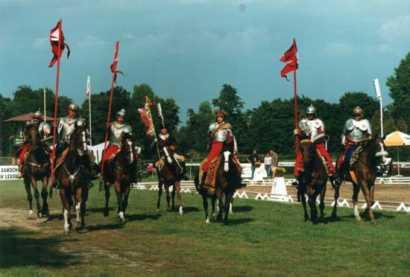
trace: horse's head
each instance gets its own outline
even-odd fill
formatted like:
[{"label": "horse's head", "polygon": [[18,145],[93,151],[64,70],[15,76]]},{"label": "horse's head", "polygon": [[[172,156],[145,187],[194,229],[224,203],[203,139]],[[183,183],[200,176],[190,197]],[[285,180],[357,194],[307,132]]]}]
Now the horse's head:
[{"label": "horse's head", "polygon": [[76,151],[78,155],[82,156],[86,153],[88,148],[87,145],[87,132],[85,120],[81,119],[79,119],[76,123],[76,128],[74,132],[71,137],[70,144],[70,149]]},{"label": "horse's head", "polygon": [[137,158],[137,154],[138,150],[134,143],[133,138],[131,131],[132,130],[125,129],[122,134],[121,137],[121,153],[124,153],[125,155],[128,159],[130,163],[133,163]]},{"label": "horse's head", "polygon": [[31,144],[34,149],[38,147],[39,146],[41,141],[39,132],[38,127],[36,124],[32,124],[28,129],[28,133],[29,139]]},{"label": "horse's head", "polygon": [[304,139],[299,142],[298,147],[302,155],[304,166],[304,168],[308,168],[310,167],[312,162],[316,156],[317,155],[315,147],[313,143],[308,139]]}]

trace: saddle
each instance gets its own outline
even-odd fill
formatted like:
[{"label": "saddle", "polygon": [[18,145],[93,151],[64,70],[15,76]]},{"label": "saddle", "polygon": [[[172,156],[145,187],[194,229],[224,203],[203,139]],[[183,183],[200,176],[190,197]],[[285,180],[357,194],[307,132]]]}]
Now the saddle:
[{"label": "saddle", "polygon": [[[204,159],[201,163],[199,169],[200,170],[199,175],[200,176],[199,180],[200,184],[202,181],[202,186],[208,190],[209,192],[214,193],[216,188],[216,179],[217,171],[220,165],[222,160],[222,156],[218,156],[212,160],[209,164],[209,167],[207,173],[203,172],[202,167],[202,166],[207,160],[208,159]],[[204,173],[205,174],[205,178],[203,178]]]}]

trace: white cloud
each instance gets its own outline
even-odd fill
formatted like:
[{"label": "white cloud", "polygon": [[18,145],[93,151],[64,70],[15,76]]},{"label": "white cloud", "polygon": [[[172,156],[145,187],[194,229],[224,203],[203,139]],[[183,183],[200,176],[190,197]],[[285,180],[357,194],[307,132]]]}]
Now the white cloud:
[{"label": "white cloud", "polygon": [[391,19],[382,24],[379,30],[380,35],[383,40],[390,42],[400,41],[403,40],[410,41],[410,15],[405,15],[407,16],[399,16]]},{"label": "white cloud", "polygon": [[92,35],[86,35],[86,36],[78,41],[77,40],[77,45],[80,47],[92,47],[99,46],[103,46],[108,43],[107,42],[100,38],[96,36]]},{"label": "white cloud", "polygon": [[327,55],[334,56],[350,56],[353,52],[353,48],[350,44],[342,42],[331,42],[324,47],[324,51]]}]

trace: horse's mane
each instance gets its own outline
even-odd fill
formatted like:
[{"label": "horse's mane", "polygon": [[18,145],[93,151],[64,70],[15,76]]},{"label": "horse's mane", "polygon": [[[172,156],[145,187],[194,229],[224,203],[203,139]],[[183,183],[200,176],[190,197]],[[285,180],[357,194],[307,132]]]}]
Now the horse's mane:
[{"label": "horse's mane", "polygon": [[363,151],[359,154],[359,158],[358,160],[363,162],[367,164],[372,168],[376,168],[377,164],[377,162],[375,158],[375,155],[378,150],[379,142],[379,138],[375,137],[377,138],[372,138],[363,142],[362,142],[361,146],[363,147]]}]

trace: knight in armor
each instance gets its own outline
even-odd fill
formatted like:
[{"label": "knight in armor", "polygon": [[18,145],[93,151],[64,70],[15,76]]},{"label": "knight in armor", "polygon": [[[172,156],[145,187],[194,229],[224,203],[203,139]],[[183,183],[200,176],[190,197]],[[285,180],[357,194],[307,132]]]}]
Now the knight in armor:
[{"label": "knight in armor", "polygon": [[164,162],[171,164],[175,162],[180,169],[180,177],[184,176],[186,168],[185,167],[185,156],[181,155],[176,152],[177,148],[177,144],[175,139],[168,131],[167,127],[162,127],[156,141],[160,155],[160,159],[156,163],[156,168],[161,168]]},{"label": "knight in armor", "polygon": [[58,155],[62,153],[68,146],[70,142],[71,136],[73,134],[76,127],[77,117],[77,113],[78,107],[74,104],[70,104],[68,107],[67,116],[60,119],[57,130],[58,138],[57,149],[57,153]]},{"label": "knight in armor", "polygon": [[[208,173],[214,162],[220,155],[224,151],[230,151],[235,162],[240,167],[239,161],[237,157],[237,145],[236,140],[232,131],[232,127],[230,123],[225,122],[225,112],[221,111],[217,111],[215,115],[216,115],[216,121],[209,126],[209,130],[208,134],[210,142],[209,145],[209,151],[206,159],[201,163],[200,170],[200,180],[204,179]],[[212,186],[212,184],[207,184],[208,186]]]},{"label": "knight in armor", "polygon": [[[300,121],[298,127],[300,128],[295,130],[295,135],[296,135],[303,139],[308,139],[315,145],[316,149],[319,154],[325,161],[329,178],[333,182],[335,178],[335,174],[336,170],[331,156],[327,150],[326,145],[326,141],[325,126],[322,120],[316,116],[316,108],[311,104],[306,111],[307,118],[305,118]],[[304,169],[302,153],[298,150],[296,153],[296,158],[294,170],[294,174],[297,179],[300,176]]]},{"label": "knight in armor", "polygon": [[337,168],[343,172],[348,167],[353,154],[360,144],[362,142],[371,139],[372,133],[370,122],[364,118],[362,107],[356,106],[353,110],[353,117],[347,120],[344,127],[342,137],[342,142],[344,149],[342,153],[339,157],[337,163]]},{"label": "knight in armor", "polygon": [[26,125],[24,129],[23,136],[23,142],[22,146],[18,149],[17,154],[18,160],[17,158],[17,163],[19,167],[20,172],[22,172],[23,165],[28,153],[31,149],[32,143],[29,132],[31,128],[36,128],[39,134],[39,138],[42,144],[46,142],[50,137],[51,132],[51,128],[49,124],[43,121],[42,115],[40,111],[36,111],[30,120],[26,122]]}]

